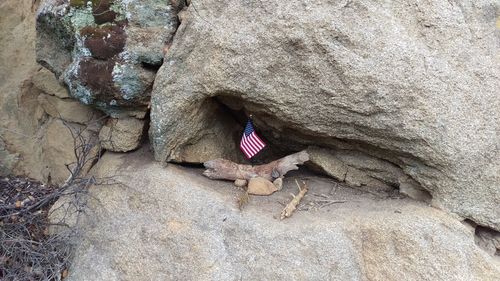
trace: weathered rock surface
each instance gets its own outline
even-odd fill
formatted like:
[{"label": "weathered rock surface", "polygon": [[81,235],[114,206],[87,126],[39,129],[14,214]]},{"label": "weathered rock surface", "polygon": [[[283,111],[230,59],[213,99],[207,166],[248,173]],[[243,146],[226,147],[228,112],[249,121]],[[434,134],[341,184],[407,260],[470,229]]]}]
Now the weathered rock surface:
[{"label": "weathered rock surface", "polygon": [[247,180],[243,179],[237,179],[234,181],[234,185],[238,187],[241,187],[242,188],[247,186]]},{"label": "weathered rock surface", "polygon": [[500,232],[495,231],[491,229],[479,226],[477,226],[475,230],[475,235],[476,233],[475,240],[476,244],[488,253],[496,258],[500,263]]},{"label": "weathered rock surface", "polygon": [[264,178],[260,177],[254,177],[256,178],[251,178],[248,183],[248,187],[247,192],[252,195],[270,195],[278,190],[278,188],[270,181]]},{"label": "weathered rock surface", "polygon": [[145,122],[142,120],[131,118],[124,118],[116,119],[110,118],[102,128],[99,133],[99,140],[102,148],[110,151],[121,152],[125,152],[133,150],[139,147],[143,136]]},{"label": "weathered rock surface", "polygon": [[59,98],[64,99],[69,97],[68,89],[61,85],[55,76],[55,74],[45,68],[41,68],[37,73],[33,75],[32,80],[34,86],[46,94],[53,95]]},{"label": "weathered rock surface", "polygon": [[86,104],[91,104],[100,108],[110,114],[117,116],[132,111],[129,115],[135,115],[137,110],[145,112],[150,98],[150,93],[156,70],[162,63],[164,45],[170,41],[178,25],[177,12],[182,6],[182,1],[153,0],[139,1],[109,0],[96,1],[49,0],[42,4],[37,17],[37,58],[39,62],[64,79],[70,90],[71,95]]},{"label": "weathered rock surface", "polygon": [[283,186],[283,177],[279,177],[281,178],[278,178],[273,181],[273,185],[278,189],[276,190],[281,190]]},{"label": "weathered rock surface", "polygon": [[[61,99],[52,92],[45,94],[40,91],[29,77],[17,87],[13,87],[12,97],[18,102],[4,104],[9,110],[0,112],[0,118],[7,121],[3,123],[6,127],[0,129],[0,137],[6,141],[3,149],[8,156],[0,159],[1,166],[8,167],[7,173],[26,175],[45,182],[50,181],[55,184],[62,184],[70,174],[66,166],[72,167],[77,160],[75,156],[75,146],[82,145],[81,140],[94,147],[97,143],[97,135],[102,125],[102,113],[69,98]],[[88,155],[88,160],[97,157],[99,151],[96,146]],[[90,160],[82,172],[86,173],[90,167]],[[12,100],[0,98],[0,102],[11,102]]]},{"label": "weathered rock surface", "polygon": [[414,199],[421,201],[428,202],[432,199],[428,192],[421,187],[418,183],[405,174],[401,168],[387,161],[364,154],[357,151],[347,150],[337,150],[314,147],[309,147],[307,150],[310,156],[309,166],[314,169],[330,176],[353,187],[360,188],[370,191],[390,191],[397,188],[400,192]]},{"label": "weathered rock surface", "polygon": [[[473,232],[443,212],[408,199],[381,199],[369,194],[340,186],[328,179],[310,177],[307,181],[310,191],[303,201],[303,206],[317,206],[309,211],[299,211],[285,222],[272,217],[278,215],[282,208],[278,201],[288,202],[290,192],[297,192],[292,178],[286,178],[283,190],[267,197],[252,197],[249,204],[240,213],[234,199],[241,191],[228,182],[212,181],[201,176],[201,170],[191,170],[171,165],[166,167],[154,161],[145,148],[129,154],[106,153],[94,169],[96,177],[112,177],[122,184],[91,187],[90,195],[97,200],[91,201],[90,220],[84,225],[85,235],[75,257],[68,280],[334,280],[381,280],[388,281],[411,280],[497,280],[500,275],[500,264],[474,244]],[[314,197],[316,193],[329,195],[332,200],[344,199],[345,203],[322,208],[315,204],[326,197]]]},{"label": "weathered rock surface", "polygon": [[[32,3],[7,0],[0,3],[0,100],[0,174],[16,174],[28,176],[45,182],[50,181],[55,184],[62,184],[70,176],[66,166],[76,162],[74,154],[75,139],[68,130],[72,131],[76,139],[81,131],[84,140],[88,144],[96,144],[98,135],[104,121],[102,113],[71,98],[66,87],[62,85],[54,73],[36,64],[35,51],[35,13],[38,1]],[[46,27],[55,33],[45,32],[39,33],[39,58],[49,59],[44,64],[60,75],[56,69],[69,53],[68,49],[56,47],[70,42],[72,37],[64,37],[65,28],[76,26],[83,23],[76,21],[87,12],[75,9],[71,10],[77,15],[71,18],[74,22],[59,22],[53,18],[40,19],[39,26]],[[170,30],[168,26],[160,31],[147,24],[152,20],[158,20],[158,10],[152,12],[148,9],[160,9],[164,6],[149,5],[144,7],[130,2],[128,8],[138,12],[132,15],[147,13],[149,18],[140,17],[128,25],[132,30],[140,24],[145,31],[153,28],[156,34],[163,34]],[[133,53],[143,58],[140,62],[152,61],[161,62],[161,52],[156,51],[162,43],[162,36],[148,38],[155,40],[157,46],[153,48],[146,35],[141,40],[142,46],[153,49],[146,52],[137,50]],[[136,147],[142,134],[144,121],[137,121],[140,125],[120,130],[132,133],[129,140],[124,139],[125,134],[121,135],[120,141]],[[55,17],[62,17],[69,1],[56,1],[58,6],[48,13]],[[141,118],[145,117],[144,109],[130,109],[128,114]],[[96,146],[87,157],[92,159],[98,156],[99,151]],[[95,15],[99,17],[108,14],[107,10]],[[103,7],[110,8],[109,2],[103,1]],[[45,1],[44,5],[56,4],[52,1]],[[76,5],[84,1],[70,1]],[[91,165],[87,165],[83,170],[84,173]],[[114,140],[121,134],[114,134]],[[81,145],[77,139],[76,146]],[[105,48],[99,51],[109,50]]]},{"label": "weathered rock surface", "polygon": [[[189,6],[156,79],[153,91],[150,134],[157,161],[176,161],[186,148],[199,140],[198,136],[209,133],[212,127],[205,125],[212,113],[206,104],[224,104],[237,115],[253,113],[256,125],[271,144],[297,151],[311,144],[329,148],[353,150],[385,160],[401,168],[403,172],[432,194],[434,205],[456,213],[484,225],[500,230],[500,71],[497,53],[500,35],[495,26],[499,8],[498,2],[489,0],[453,2],[443,0],[427,2],[397,0],[385,3],[361,0],[333,2],[329,1],[224,1],[208,0]],[[215,117],[227,118],[229,114]]]},{"label": "weathered rock surface", "polygon": [[38,132],[43,122],[43,109],[36,103],[37,97],[33,92],[31,83],[27,80],[40,67],[36,65],[34,47],[35,29],[34,31],[35,18],[32,4],[28,1],[5,0],[0,2],[0,137],[4,145],[1,149],[6,157],[0,157],[0,166],[4,167],[6,173],[21,174],[38,179],[43,179],[42,171],[43,167],[39,157],[40,145]]},{"label": "weathered rock surface", "polygon": [[6,176],[12,174],[15,166],[19,160],[19,154],[8,151],[3,140],[0,137],[0,176]]},{"label": "weathered rock surface", "polygon": [[81,134],[87,145],[93,147],[87,158],[88,162],[82,169],[82,175],[85,175],[91,167],[91,165],[98,155],[99,151],[97,145],[97,132],[93,131],[82,125],[78,124],[66,123],[60,119],[50,118],[47,123],[43,140],[42,145],[41,161],[45,166],[44,179],[50,178],[53,184],[61,184],[65,182],[70,175],[69,171],[66,167],[74,168],[77,160],[75,156],[75,147],[85,144],[79,142],[77,137],[75,142],[74,136]]},{"label": "weathered rock surface", "polygon": [[83,104],[76,100],[72,99],[62,99],[54,96],[43,94],[38,95],[38,101],[41,106],[45,111],[48,114],[53,117],[62,119],[71,122],[81,124],[88,124],[94,122],[98,122],[102,119],[103,115],[101,112]]}]

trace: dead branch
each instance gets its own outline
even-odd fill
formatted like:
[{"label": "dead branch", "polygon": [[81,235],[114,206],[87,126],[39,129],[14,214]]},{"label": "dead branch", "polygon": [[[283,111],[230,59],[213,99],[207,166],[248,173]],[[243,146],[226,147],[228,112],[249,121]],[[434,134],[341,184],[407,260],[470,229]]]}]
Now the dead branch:
[{"label": "dead branch", "polygon": [[303,181],[303,186],[302,188],[296,180],[296,183],[299,189],[299,193],[296,195],[292,194],[293,198],[286,206],[283,210],[280,215],[280,219],[282,220],[291,216],[296,209],[302,199],[308,190],[308,189],[305,183]]},{"label": "dead branch", "polygon": [[[90,185],[96,184],[97,180],[93,177],[85,176],[86,168],[101,155],[94,156],[91,152],[98,145],[95,139],[89,138],[85,132],[88,128],[75,129],[63,120],[63,123],[71,133],[73,139],[75,162],[66,166],[70,174],[65,183],[59,187],[37,183],[28,179],[10,178],[0,181],[0,280],[60,280],[67,276],[72,256],[81,231],[79,222],[88,211],[87,206],[89,198],[88,189]],[[55,208],[51,208],[55,202],[63,197],[67,199],[64,203]],[[49,222],[48,218],[58,212],[57,221]],[[58,225],[58,231],[51,234],[48,229]]]},{"label": "dead branch", "polygon": [[249,180],[255,177],[262,177],[270,181],[285,175],[289,171],[298,169],[297,165],[300,165],[309,160],[309,156],[306,151],[302,151],[287,156],[264,165],[251,166],[251,165],[238,164],[226,159],[216,159],[205,162],[204,165],[207,170],[202,174],[211,179],[221,179],[233,181],[237,179],[242,179]]}]

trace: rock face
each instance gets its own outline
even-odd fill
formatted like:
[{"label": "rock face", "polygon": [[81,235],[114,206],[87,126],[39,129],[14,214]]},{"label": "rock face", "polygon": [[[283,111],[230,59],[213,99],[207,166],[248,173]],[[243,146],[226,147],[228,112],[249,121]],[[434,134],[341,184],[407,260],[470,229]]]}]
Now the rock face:
[{"label": "rock face", "polygon": [[[23,1],[8,0],[0,2],[0,171],[0,175],[11,174],[22,175],[46,182],[50,181],[55,184],[61,184],[70,176],[65,164],[70,165],[76,161],[74,154],[74,139],[69,130],[75,133],[81,132],[89,143],[94,143],[101,125],[97,118],[102,117],[102,113],[85,106],[69,97],[67,89],[60,84],[54,74],[36,64],[35,51],[35,14],[37,1]],[[96,157],[99,151],[94,148],[88,157]]]},{"label": "rock face", "polygon": [[1,158],[0,165],[0,176],[6,176],[12,173],[13,169],[17,163],[19,159],[19,155],[15,153],[10,153],[12,152],[8,151],[3,140],[1,138],[0,141],[0,160]]},{"label": "rock face", "polygon": [[421,201],[428,202],[432,199],[428,192],[421,187],[418,183],[405,174],[401,168],[387,161],[358,152],[349,150],[337,150],[314,147],[309,147],[307,150],[310,156],[309,166],[314,169],[330,176],[353,187],[377,192],[380,191],[390,191],[397,187],[401,193],[408,195],[411,198]]},{"label": "rock face", "polygon": [[[89,120],[83,120],[81,113],[86,112],[90,115],[99,114],[91,109],[84,109],[78,106],[76,102],[68,99],[67,90],[60,85],[52,73],[36,64],[35,55],[35,14],[37,1],[23,1],[8,0],[0,2],[0,174],[12,174],[28,176],[46,182],[50,180],[56,184],[64,182],[69,174],[65,165],[74,162],[73,138],[69,132],[70,128],[76,130],[86,127],[99,128],[99,124],[89,124]],[[72,106],[67,108],[61,105],[68,103]],[[95,134],[90,129],[86,133]],[[67,126],[63,125],[64,120]],[[43,104],[38,103],[43,100]]]},{"label": "rock face", "polygon": [[[31,159],[25,156],[20,149],[14,148],[13,143],[19,141],[19,145],[27,149],[33,145],[24,136],[26,130],[32,129],[31,124],[36,123],[36,114],[31,114],[30,119],[25,113],[24,116],[18,115],[19,110],[24,104],[24,99],[19,99],[25,88],[24,80],[36,69],[34,50],[33,44],[35,35],[34,28],[29,28],[34,22],[33,12],[30,12],[31,5],[27,2],[22,2],[11,0],[0,2],[0,174],[4,175],[22,171],[20,159],[27,159],[23,162],[27,162]],[[29,122],[22,122],[29,118]],[[34,111],[28,111],[29,114]]]},{"label": "rock face", "polygon": [[91,104],[115,116],[126,114],[135,116],[139,112],[145,112],[149,101],[150,93],[156,70],[162,64],[164,45],[170,42],[178,24],[177,13],[181,6],[181,1],[156,0],[138,1],[112,0],[87,1],[75,0],[47,0],[40,9],[37,18],[37,61],[61,77],[69,87],[71,95],[86,104]]},{"label": "rock face", "polygon": [[[31,74],[27,74],[24,81],[11,85],[6,95],[0,97],[0,104],[3,104],[0,113],[0,118],[3,122],[0,132],[0,174],[16,174],[25,175],[46,182],[57,184],[62,184],[70,174],[66,166],[72,168],[77,160],[75,156],[75,146],[83,144],[78,139],[79,134],[86,145],[95,146],[88,155],[88,159],[97,157],[99,153],[97,146],[97,135],[102,125],[102,113],[69,98],[60,99],[57,95],[63,95],[60,87],[44,87],[48,85],[56,85],[57,81],[52,73],[52,79],[45,73],[49,70],[43,69],[39,71],[33,70],[32,79]],[[41,75],[46,76],[43,85],[39,88],[41,81],[36,79]],[[83,173],[89,170],[90,164],[83,168]]]},{"label": "rock face", "polygon": [[116,119],[110,118],[102,128],[99,133],[99,138],[102,148],[110,151],[121,152],[127,152],[136,149],[140,144],[143,136],[144,126],[144,121],[134,118],[126,118]]},{"label": "rock face", "polygon": [[70,98],[69,94],[67,89],[60,84],[58,80],[54,77],[54,73],[45,68],[41,68],[38,72],[33,75],[32,80],[34,86],[43,92],[57,97],[61,99],[65,99]]},{"label": "rock face", "polygon": [[479,226],[475,228],[475,240],[476,244],[488,253],[496,258],[500,263],[500,232],[495,231],[490,229]]},{"label": "rock face", "polygon": [[[284,188],[270,197],[253,197],[242,212],[237,209],[235,196],[240,192],[229,182],[211,181],[201,176],[200,172],[170,165],[166,167],[154,161],[147,151],[143,149],[129,154],[106,153],[94,169],[94,176],[101,177],[115,176],[118,184],[92,187],[90,191],[92,199],[90,220],[84,226],[86,231],[70,272],[69,280],[318,280],[382,280],[387,281],[410,280],[496,280],[500,274],[500,264],[474,244],[473,232],[443,212],[408,199],[381,199],[340,186],[336,188],[332,199],[343,199],[348,202],[308,211],[299,211],[285,222],[272,217],[278,215],[282,208],[278,201],[289,201],[289,193],[297,191],[293,179],[285,180]],[[307,182],[311,192],[303,199],[304,207],[325,197],[313,197],[315,192],[327,194],[335,184],[329,180],[310,177]]]},{"label": "rock face", "polygon": [[363,0],[333,2],[329,1],[224,1],[208,0],[189,7],[184,14],[173,43],[157,76],[153,90],[150,134],[157,161],[176,161],[186,148],[213,129],[205,123],[213,120],[211,107],[227,107],[231,113],[214,117],[226,120],[231,115],[254,114],[254,121],[272,147],[280,146],[296,151],[312,144],[329,149],[342,149],[382,159],[398,167],[409,177],[432,194],[433,204],[500,231],[500,78],[497,54],[500,34],[495,26],[499,5],[496,1],[464,1],[457,3],[443,0],[427,2],[397,0],[381,4]]},{"label": "rock face", "polygon": [[61,99],[55,96],[47,94],[40,94],[38,97],[38,102],[45,111],[48,114],[53,117],[62,119],[71,122],[81,124],[87,124],[93,122],[102,118],[103,114],[98,111],[77,101],[73,99]]},{"label": "rock face", "polygon": [[[82,6],[85,1],[45,1],[38,14],[38,22],[35,21],[38,1],[32,3],[7,0],[0,3],[0,85],[0,164],[0,175],[14,174],[27,176],[41,181],[61,184],[70,176],[66,164],[72,167],[75,160],[75,145],[80,146],[79,137],[88,145],[96,145],[87,158],[92,159],[98,156],[100,151],[97,147],[98,134],[105,120],[103,113],[72,98],[63,82],[64,78],[63,72],[72,61],[70,60],[85,50],[74,47],[70,51],[64,44],[77,44],[72,41],[76,35],[65,32],[85,23],[82,19],[90,12]],[[127,36],[137,38],[128,40],[129,46],[123,49],[141,58],[139,64],[147,69],[156,63],[160,65],[162,58],[161,48],[165,34],[171,31],[170,27],[162,27],[160,31],[154,22],[158,23],[160,10],[169,5],[163,2],[157,5],[151,2],[144,2],[148,7],[127,1],[126,11],[130,12],[131,22],[127,24]],[[142,136],[144,121],[125,118],[119,124],[131,124],[130,128],[119,127],[113,135],[113,140],[130,149],[136,148]],[[108,11],[122,7],[123,2],[119,4],[104,0],[98,2],[103,5],[92,10],[96,18],[95,23],[87,25],[85,30],[91,32],[91,27],[115,30],[117,23],[103,21],[119,17],[118,13]],[[99,47],[99,60],[104,61],[103,52],[107,52],[117,46],[112,36],[96,43],[89,38],[88,46]],[[146,117],[144,109],[139,105],[130,109],[124,109],[128,114],[140,118]],[[53,71],[36,64],[35,47],[36,36],[38,39],[38,59]],[[41,33],[35,34],[35,24]],[[90,166],[83,168],[84,173]],[[159,36],[150,36],[154,32]],[[105,88],[105,83],[98,85]],[[52,71],[59,75],[60,80]]]},{"label": "rock face", "polygon": [[74,154],[75,146],[84,145],[79,142],[75,143],[74,135],[82,135],[82,137],[88,145],[93,147],[88,156],[89,160],[87,164],[82,170],[82,176],[90,169],[91,165],[98,155],[99,151],[97,144],[97,132],[84,125],[79,124],[69,123],[63,120],[55,118],[48,118],[42,141],[41,161],[46,167],[44,170],[44,180],[50,179],[51,183],[60,184],[64,183],[70,174],[65,165],[73,168],[77,160]]}]

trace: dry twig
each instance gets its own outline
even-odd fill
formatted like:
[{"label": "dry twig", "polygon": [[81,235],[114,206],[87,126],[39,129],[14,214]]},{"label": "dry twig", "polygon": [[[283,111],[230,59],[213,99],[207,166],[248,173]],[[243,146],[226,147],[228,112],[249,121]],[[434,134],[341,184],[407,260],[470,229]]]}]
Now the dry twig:
[{"label": "dry twig", "polygon": [[303,187],[301,187],[297,181],[296,179],[296,183],[299,189],[299,194],[295,195],[292,194],[293,198],[286,206],[283,210],[280,215],[280,219],[282,220],[291,216],[296,209],[302,199],[308,190],[307,186],[306,185],[304,181],[303,183]]},{"label": "dry twig", "polygon": [[[7,178],[0,182],[0,280],[60,280],[67,275],[72,255],[80,234],[79,221],[87,209],[88,195],[87,190],[89,186],[96,183],[96,179],[92,177],[85,177],[84,173],[89,164],[97,160],[91,152],[97,144],[94,140],[88,138],[84,132],[87,128],[76,129],[63,121],[73,137],[75,161],[72,165],[67,165],[70,175],[64,184],[59,187],[41,184],[28,179],[14,178]],[[60,214],[59,221],[50,223],[48,219],[50,212],[56,212]],[[66,202],[51,210],[52,205],[61,197],[69,198]],[[59,226],[57,233],[49,234],[49,227]],[[67,218],[71,218],[71,227],[67,222]]]}]

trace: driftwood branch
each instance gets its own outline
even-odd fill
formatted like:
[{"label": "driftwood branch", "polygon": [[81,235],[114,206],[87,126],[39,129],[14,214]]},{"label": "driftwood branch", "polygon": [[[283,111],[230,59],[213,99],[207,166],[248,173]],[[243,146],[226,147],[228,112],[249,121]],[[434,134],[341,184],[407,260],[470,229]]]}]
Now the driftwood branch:
[{"label": "driftwood branch", "polygon": [[309,160],[309,156],[306,151],[302,151],[287,156],[269,163],[267,164],[254,166],[234,163],[234,162],[224,159],[216,159],[205,162],[204,165],[207,170],[202,174],[211,179],[219,179],[230,180],[243,179],[248,180],[255,177],[261,177],[270,181],[283,176],[289,171],[298,169],[298,166]]},{"label": "driftwood branch", "polygon": [[305,183],[303,183],[303,187],[302,188],[296,180],[297,185],[299,189],[299,194],[295,195],[292,194],[293,198],[285,207],[281,213],[280,215],[280,219],[282,220],[291,216],[304,196],[308,189]]}]

